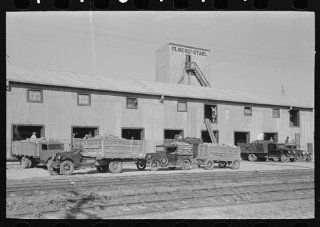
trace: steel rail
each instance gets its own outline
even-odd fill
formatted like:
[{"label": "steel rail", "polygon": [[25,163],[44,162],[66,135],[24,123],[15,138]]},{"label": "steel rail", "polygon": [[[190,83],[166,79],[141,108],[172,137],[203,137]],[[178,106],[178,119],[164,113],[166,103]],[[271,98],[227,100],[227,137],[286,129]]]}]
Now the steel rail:
[{"label": "steel rail", "polygon": [[[182,182],[186,184],[190,182],[199,181],[213,181],[217,180],[232,181],[239,181],[247,179],[251,179],[253,177],[250,175],[245,175],[239,176],[237,175],[229,176],[226,179],[225,175],[213,178],[211,176],[197,177],[193,178],[187,177],[175,177],[162,179],[154,178],[140,179],[128,180],[118,179],[116,178],[112,181],[106,181],[100,182],[102,181],[89,182],[83,181],[70,184],[70,182],[63,182],[63,184],[49,184],[41,185],[43,184],[37,185],[27,185],[21,184],[13,186],[10,186],[6,188],[7,193],[29,191],[43,190],[66,189],[73,189],[79,187],[83,187],[87,188],[94,187],[102,187],[106,186],[113,187],[121,185],[125,185],[150,184],[178,183]],[[287,173],[285,174],[270,175],[260,176],[254,176],[258,179],[262,177],[266,179],[274,179],[296,177],[294,178],[301,177],[311,177],[315,175],[312,173],[302,173],[296,174],[298,173]]]},{"label": "steel rail", "polygon": [[[124,203],[127,205],[136,205],[150,203],[157,203],[168,202],[169,199],[170,202],[177,201],[204,198],[211,198],[227,196],[231,196],[237,194],[236,190],[240,189],[245,191],[251,188],[258,187],[258,189],[248,192],[251,194],[258,193],[262,194],[263,193],[286,192],[286,193],[290,192],[303,191],[314,190],[314,185],[306,185],[306,182],[291,182],[289,183],[265,184],[260,184],[241,186],[242,185],[231,187],[233,188],[227,187],[216,187],[199,189],[195,189],[185,190],[188,191],[193,192],[194,190],[199,191],[205,191],[210,192],[204,195],[199,195],[193,194],[195,195],[180,196],[175,198],[165,199],[153,199],[146,201],[131,201]],[[81,210],[90,209],[94,208],[98,206],[101,208],[108,208],[112,207],[121,206],[125,204],[122,202],[116,202],[114,203],[104,204],[81,207],[76,209],[77,211]],[[19,213],[12,214],[16,217],[16,216],[20,218],[23,216],[32,215],[32,212],[23,212]],[[49,214],[56,213],[60,211],[60,209],[53,209],[51,210],[42,211],[41,214]],[[282,186],[287,185],[284,189],[276,189],[268,190],[267,186],[272,186],[273,189],[278,186]],[[303,188],[296,188],[290,189],[288,185],[292,185],[296,187],[299,183],[303,185]],[[157,195],[162,194],[168,194],[168,192],[158,192]],[[123,195],[129,197],[137,196],[138,195]],[[217,193],[218,190],[223,191],[223,193]],[[148,193],[149,197],[155,193]],[[307,198],[315,198],[313,196]],[[260,189],[265,186],[263,190]],[[307,183],[313,183],[312,181]],[[212,189],[214,191],[208,191]]]}]

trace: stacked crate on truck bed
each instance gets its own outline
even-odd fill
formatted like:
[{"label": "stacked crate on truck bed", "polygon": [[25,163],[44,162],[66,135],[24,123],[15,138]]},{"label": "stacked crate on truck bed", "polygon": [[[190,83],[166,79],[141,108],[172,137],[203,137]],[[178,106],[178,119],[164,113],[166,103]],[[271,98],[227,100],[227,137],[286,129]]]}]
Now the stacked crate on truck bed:
[{"label": "stacked crate on truck bed", "polygon": [[84,139],[82,143],[83,151],[83,156],[93,157],[100,158],[112,158],[127,159],[144,158],[145,154],[145,141],[137,140],[130,140],[119,138],[90,138],[88,139]]},{"label": "stacked crate on truck bed", "polygon": [[225,161],[223,162],[238,160],[240,159],[240,148],[235,146],[227,145],[222,145],[210,143],[201,143],[203,144],[199,144],[198,150],[198,154],[197,158],[203,160]]}]

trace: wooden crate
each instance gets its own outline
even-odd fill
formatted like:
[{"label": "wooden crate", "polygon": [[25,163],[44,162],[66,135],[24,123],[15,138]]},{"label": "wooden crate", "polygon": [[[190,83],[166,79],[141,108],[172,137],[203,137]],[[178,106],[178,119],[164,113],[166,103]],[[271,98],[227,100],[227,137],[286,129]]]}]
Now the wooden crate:
[{"label": "wooden crate", "polygon": [[198,159],[209,160],[207,159],[218,161],[231,161],[236,159],[240,159],[240,149],[241,148],[227,145],[212,144],[208,144],[204,143],[205,144],[200,144],[198,148],[198,153],[197,157]]}]

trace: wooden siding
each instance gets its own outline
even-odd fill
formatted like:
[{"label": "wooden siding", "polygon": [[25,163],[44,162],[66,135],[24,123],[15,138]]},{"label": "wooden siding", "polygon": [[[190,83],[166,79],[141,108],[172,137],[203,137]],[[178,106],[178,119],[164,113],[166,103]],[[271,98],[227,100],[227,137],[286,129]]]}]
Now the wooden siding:
[{"label": "wooden siding", "polygon": [[255,140],[260,133],[267,132],[278,132],[279,142],[283,142],[288,135],[292,140],[295,134],[299,132],[301,139],[301,148],[307,149],[307,143],[313,143],[314,125],[314,114],[312,110],[300,110],[300,127],[289,127],[289,113],[287,108],[280,108],[280,118],[272,118],[272,106],[252,106],[252,116],[244,116],[244,105],[210,101],[193,100],[185,99],[180,101],[187,101],[188,108],[187,112],[177,112],[177,103],[178,99],[170,98],[161,103],[158,98],[145,96],[138,96],[138,109],[126,109],[126,94],[110,94],[106,92],[101,92],[91,91],[91,106],[77,106],[77,91],[64,88],[47,88],[43,90],[43,103],[29,103],[26,99],[26,94],[28,87],[21,86],[12,86],[10,91],[7,91],[7,130],[6,134],[7,144],[7,156],[10,157],[12,131],[11,130],[12,124],[38,124],[45,125],[45,134],[47,138],[63,140],[68,146],[71,138],[71,125],[86,126],[99,126],[99,134],[112,134],[116,136],[121,136],[121,127],[129,127],[144,128],[145,134],[147,152],[155,151],[153,146],[162,143],[164,129],[184,129],[184,136],[201,137],[201,130],[206,130],[204,122],[204,104],[216,104],[218,107],[218,123],[213,125],[213,130],[219,130],[219,139],[220,143],[234,144],[234,131],[243,131],[250,132],[250,141]]}]

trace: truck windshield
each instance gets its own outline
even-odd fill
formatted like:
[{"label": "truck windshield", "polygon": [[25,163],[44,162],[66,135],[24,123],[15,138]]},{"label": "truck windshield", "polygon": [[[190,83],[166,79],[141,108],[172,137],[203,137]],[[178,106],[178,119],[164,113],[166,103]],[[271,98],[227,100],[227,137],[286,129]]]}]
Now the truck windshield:
[{"label": "truck windshield", "polygon": [[156,147],[156,151],[164,151],[164,147]]}]

